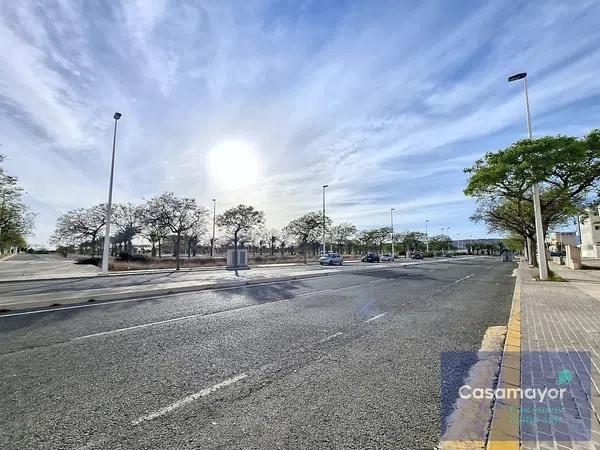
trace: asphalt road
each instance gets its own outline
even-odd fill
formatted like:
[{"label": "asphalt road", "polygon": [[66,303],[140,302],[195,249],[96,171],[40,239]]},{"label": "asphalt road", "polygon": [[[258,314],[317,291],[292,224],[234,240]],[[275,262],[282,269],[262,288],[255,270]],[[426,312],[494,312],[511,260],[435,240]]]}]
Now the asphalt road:
[{"label": "asphalt road", "polygon": [[[488,326],[507,324],[514,282],[510,275],[515,265],[488,258],[473,258],[276,283],[142,300],[95,304],[41,313],[0,316],[0,448],[81,448],[92,449],[137,448],[394,448],[413,449],[432,448],[439,440],[440,352],[451,350],[477,350]],[[469,366],[456,366],[456,378],[463,378]]]}]

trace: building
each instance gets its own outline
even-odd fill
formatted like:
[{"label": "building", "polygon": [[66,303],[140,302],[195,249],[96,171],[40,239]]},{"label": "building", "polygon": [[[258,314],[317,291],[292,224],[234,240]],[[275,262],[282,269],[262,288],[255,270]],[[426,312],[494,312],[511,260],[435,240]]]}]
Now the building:
[{"label": "building", "polygon": [[575,246],[577,245],[576,235],[576,231],[561,231],[557,232],[552,232],[547,235],[546,240],[547,245],[548,243],[548,248],[551,252],[555,252],[564,251],[566,245],[570,245]]},{"label": "building", "polygon": [[588,214],[579,217],[579,227],[581,243],[581,256],[585,258],[600,258],[600,206],[598,207],[588,208]]}]

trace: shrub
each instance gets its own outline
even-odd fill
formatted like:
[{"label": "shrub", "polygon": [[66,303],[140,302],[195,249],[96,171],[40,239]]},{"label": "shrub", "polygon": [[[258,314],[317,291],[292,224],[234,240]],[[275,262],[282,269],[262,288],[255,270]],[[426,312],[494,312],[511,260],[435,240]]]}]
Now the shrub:
[{"label": "shrub", "polygon": [[102,259],[99,257],[90,257],[86,258],[78,259],[75,263],[75,264],[88,265],[94,265],[99,267],[101,264]]},{"label": "shrub", "polygon": [[123,261],[133,262],[146,263],[150,262],[152,260],[146,256],[142,254],[130,254],[126,252],[122,251],[119,254],[118,258]]}]

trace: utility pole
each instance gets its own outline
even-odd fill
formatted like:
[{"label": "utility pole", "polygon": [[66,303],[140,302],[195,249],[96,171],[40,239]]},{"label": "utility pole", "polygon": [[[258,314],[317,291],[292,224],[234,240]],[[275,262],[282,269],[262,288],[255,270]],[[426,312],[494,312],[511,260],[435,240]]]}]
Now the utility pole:
[{"label": "utility pole", "polygon": [[[548,280],[548,271],[546,254],[544,240],[544,235],[542,221],[540,199],[540,193],[538,184],[534,183],[532,187],[536,234],[536,241],[538,253],[538,260],[540,280]],[[528,93],[527,73],[519,73],[508,78],[509,83],[510,82],[522,79],[524,80],[524,89],[526,112],[528,135],[530,140],[533,140]]]},{"label": "utility pole", "polygon": [[323,208],[323,218],[322,216],[323,224],[322,246],[322,254],[325,255],[326,251],[326,224],[325,203],[325,190],[328,186],[329,185],[324,185],[322,186]]},{"label": "utility pole", "polygon": [[391,238],[392,258],[392,262],[395,258],[394,245],[394,231],[393,216],[393,212],[395,209],[396,208],[391,208],[390,211],[391,231]]},{"label": "utility pole", "polygon": [[102,268],[102,273],[108,273],[109,246],[110,244],[110,226],[112,202],[113,179],[114,173],[116,139],[117,127],[117,121],[121,118],[122,114],[116,111],[113,116],[114,120],[114,130],[112,152],[111,169],[109,187],[109,191],[106,215],[106,219],[104,241],[103,249]]},{"label": "utility pole", "polygon": [[211,249],[211,258],[215,257],[214,256],[215,237],[216,227],[216,199],[212,198],[213,204],[213,228],[212,232]]}]

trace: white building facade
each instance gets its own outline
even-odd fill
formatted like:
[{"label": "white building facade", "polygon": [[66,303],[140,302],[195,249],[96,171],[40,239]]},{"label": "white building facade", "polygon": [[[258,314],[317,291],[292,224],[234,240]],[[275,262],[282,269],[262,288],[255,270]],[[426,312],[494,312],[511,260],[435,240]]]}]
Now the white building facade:
[{"label": "white building facade", "polygon": [[600,258],[600,206],[598,207],[590,208],[587,210],[588,214],[584,215],[579,218],[579,225],[581,240],[581,256],[585,258]]},{"label": "white building facade", "polygon": [[552,252],[564,251],[566,245],[576,246],[576,231],[559,231],[557,232],[552,232],[547,235],[546,240],[548,245],[548,249]]}]

